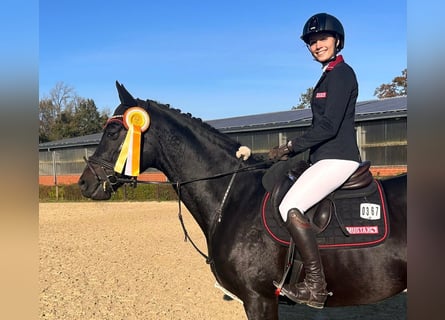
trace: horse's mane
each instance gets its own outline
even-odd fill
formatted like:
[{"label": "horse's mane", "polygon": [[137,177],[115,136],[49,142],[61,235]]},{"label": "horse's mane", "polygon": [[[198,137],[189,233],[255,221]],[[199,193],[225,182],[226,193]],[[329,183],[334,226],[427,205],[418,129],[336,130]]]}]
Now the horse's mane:
[{"label": "horse's mane", "polygon": [[147,109],[151,106],[154,105],[163,110],[167,112],[175,114],[191,121],[194,125],[198,125],[202,128],[212,133],[222,139],[228,143],[235,144],[239,144],[239,143],[227,135],[218,130],[214,127],[205,122],[200,118],[195,118],[192,114],[188,113],[184,113],[179,109],[171,107],[169,104],[164,104],[157,101],[148,99],[144,101],[139,99],[135,99],[140,103]]}]

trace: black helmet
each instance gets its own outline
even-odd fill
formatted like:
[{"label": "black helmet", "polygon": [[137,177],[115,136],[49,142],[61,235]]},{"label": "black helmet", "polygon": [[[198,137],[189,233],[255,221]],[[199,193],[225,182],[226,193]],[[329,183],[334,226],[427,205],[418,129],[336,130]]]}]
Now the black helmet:
[{"label": "black helmet", "polygon": [[310,35],[315,33],[322,32],[326,32],[333,33],[340,41],[338,48],[337,46],[339,52],[344,46],[344,30],[342,25],[340,21],[335,17],[326,13],[319,13],[314,15],[305,23],[301,37],[302,40],[308,45]]}]

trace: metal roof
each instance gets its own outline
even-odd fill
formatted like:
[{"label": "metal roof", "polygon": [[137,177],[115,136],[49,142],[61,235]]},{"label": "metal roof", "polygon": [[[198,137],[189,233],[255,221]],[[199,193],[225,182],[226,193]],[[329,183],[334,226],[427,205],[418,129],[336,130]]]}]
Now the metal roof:
[{"label": "metal roof", "polygon": [[251,129],[257,129],[261,128],[268,129],[296,125],[299,123],[302,125],[311,120],[312,114],[310,109],[299,109],[297,110],[293,110],[261,114],[237,117],[213,120],[207,121],[207,123],[223,132],[244,131]]},{"label": "metal roof", "polygon": [[97,145],[99,142],[102,135],[102,131],[101,133],[92,134],[84,136],[53,141],[42,143],[39,144],[39,151],[49,150],[54,149],[61,148],[65,148],[79,146]]},{"label": "metal roof", "polygon": [[[210,125],[221,131],[226,133],[259,130],[259,129],[266,130],[289,127],[306,126],[311,123],[312,114],[310,109],[299,109],[293,110],[227,118],[205,121]],[[358,102],[356,106],[356,122],[360,121],[404,117],[407,117],[407,96],[398,97],[383,99]],[[79,146],[96,145],[99,143],[102,133],[98,133],[75,138],[71,138],[43,143],[39,144],[39,150],[46,150]]]},{"label": "metal roof", "polygon": [[[312,116],[311,109],[299,109],[293,110],[269,113],[246,116],[206,121],[211,125],[223,132],[245,131],[262,129],[264,130],[285,127],[305,126],[310,124]],[[406,117],[407,109],[407,96],[360,102],[356,103],[356,121],[360,121],[378,119],[400,117]]]},{"label": "metal roof", "polygon": [[407,96],[401,96],[403,97],[398,97],[376,100],[366,101],[357,103],[356,110],[356,121],[360,121],[369,120],[390,118],[407,117]]}]

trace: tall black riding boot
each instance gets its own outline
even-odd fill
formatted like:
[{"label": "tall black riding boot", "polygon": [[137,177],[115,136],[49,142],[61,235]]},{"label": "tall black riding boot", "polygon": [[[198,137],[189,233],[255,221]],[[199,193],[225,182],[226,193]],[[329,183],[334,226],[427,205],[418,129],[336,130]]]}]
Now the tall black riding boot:
[{"label": "tall black riding boot", "polygon": [[281,291],[284,294],[290,299],[298,303],[303,303],[315,308],[323,309],[328,294],[322,265],[316,238],[309,221],[298,209],[293,208],[289,210],[286,226],[297,248],[301,255],[306,275],[303,282],[284,285]]}]

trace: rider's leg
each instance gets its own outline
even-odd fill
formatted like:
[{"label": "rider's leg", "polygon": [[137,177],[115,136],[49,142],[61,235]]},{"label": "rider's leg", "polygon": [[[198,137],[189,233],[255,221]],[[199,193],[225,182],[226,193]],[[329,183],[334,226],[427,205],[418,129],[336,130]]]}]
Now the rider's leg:
[{"label": "rider's leg", "polygon": [[294,301],[300,303],[305,303],[312,307],[319,308],[323,308],[327,295],[325,278],[315,235],[307,217],[304,216],[304,212],[343,184],[358,167],[360,163],[353,161],[328,159],[319,161],[306,170],[298,179],[284,197],[279,207],[280,213],[293,240],[302,258],[306,276],[302,283],[294,283],[283,286],[281,292]]},{"label": "rider's leg", "polygon": [[284,221],[287,220],[288,211],[293,208],[298,208],[303,214],[309,209],[343,184],[355,171],[358,167],[359,163],[355,161],[332,159],[325,159],[317,162],[305,170],[285,195],[279,206],[279,210]]}]

